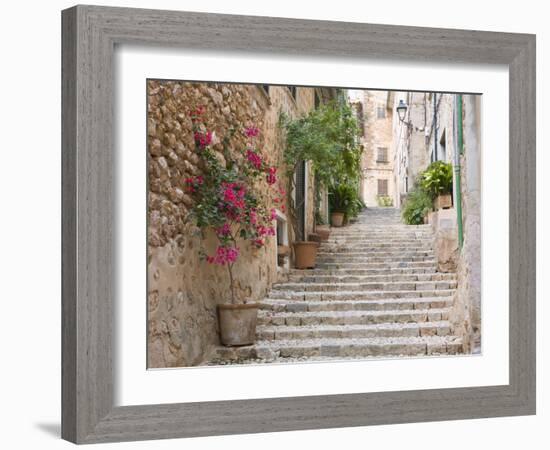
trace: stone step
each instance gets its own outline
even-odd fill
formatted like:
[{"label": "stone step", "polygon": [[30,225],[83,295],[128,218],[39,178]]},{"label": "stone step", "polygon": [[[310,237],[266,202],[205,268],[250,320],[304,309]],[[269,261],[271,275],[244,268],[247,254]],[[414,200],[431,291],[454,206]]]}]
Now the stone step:
[{"label": "stone step", "polygon": [[359,256],[336,255],[331,256],[321,256],[317,258],[317,263],[321,265],[328,263],[374,263],[397,262],[401,263],[416,262],[429,262],[435,265],[436,261],[434,256],[415,256],[403,257],[393,256],[379,257],[373,256],[369,257]]},{"label": "stone step", "polygon": [[432,237],[432,232],[419,231],[413,232],[408,231],[388,230],[374,232],[370,230],[355,230],[357,231],[346,233],[339,233],[331,232],[329,237],[333,239],[359,238],[370,239],[375,239],[386,238],[390,239],[403,238],[428,238]]},{"label": "stone step", "polygon": [[307,339],[330,338],[361,338],[384,337],[407,337],[430,336],[447,336],[451,334],[451,324],[447,321],[437,321],[435,322],[411,323],[388,323],[365,325],[327,325],[305,326],[261,326],[257,328],[257,339],[270,341],[282,339]]},{"label": "stone step", "polygon": [[436,270],[436,265],[435,261],[415,261],[411,262],[393,261],[386,261],[382,262],[381,261],[372,261],[368,262],[317,262],[317,267],[320,269],[325,269],[329,270],[336,269],[365,269],[378,268],[382,269],[401,268],[415,268],[428,267],[432,270]]},{"label": "stone step", "polygon": [[260,302],[260,307],[262,310],[275,312],[291,312],[295,313],[300,312],[337,311],[371,311],[394,310],[433,309],[437,309],[451,307],[453,302],[453,296],[437,297],[416,298],[367,300],[305,301],[301,301],[270,299],[265,299]]},{"label": "stone step", "polygon": [[431,229],[418,229],[400,228],[388,226],[384,226],[377,229],[372,227],[364,227],[360,228],[358,227],[341,231],[333,228],[331,231],[331,236],[339,237],[360,236],[366,236],[388,235],[388,236],[395,235],[429,236],[433,233]]},{"label": "stone step", "polygon": [[431,249],[426,249],[424,250],[420,249],[400,251],[350,251],[343,252],[337,251],[327,251],[324,249],[318,249],[317,258],[328,258],[332,257],[353,258],[399,258],[403,260],[410,258],[429,257],[435,258],[435,252]]},{"label": "stone step", "polygon": [[397,323],[439,321],[448,320],[450,308],[431,308],[427,309],[368,311],[323,311],[292,313],[288,312],[273,312],[260,310],[258,314],[258,325],[270,325],[274,326],[281,325],[297,326],[306,325],[363,325],[379,323]]},{"label": "stone step", "polygon": [[311,301],[338,300],[368,300],[390,298],[441,297],[453,296],[455,289],[439,289],[437,290],[427,290],[423,291],[419,290],[386,291],[382,290],[374,291],[334,291],[320,292],[298,291],[294,291],[272,290],[267,298],[271,300],[300,300]]},{"label": "stone step", "polygon": [[338,245],[348,245],[353,246],[358,245],[362,245],[366,246],[371,245],[377,245],[382,243],[389,244],[405,244],[426,245],[430,245],[433,241],[433,237],[431,236],[423,238],[411,237],[405,237],[401,238],[391,237],[374,238],[365,236],[361,237],[361,236],[345,238],[337,238],[329,236],[328,240],[323,242],[327,244]]},{"label": "stone step", "polygon": [[232,362],[248,363],[263,362],[273,362],[306,358],[310,360],[317,358],[321,360],[343,358],[435,355],[463,353],[462,340],[454,336],[427,336],[425,337],[382,337],[349,339],[345,338],[337,339],[324,339],[258,341],[254,346],[240,347],[218,347],[217,352],[217,357],[220,361],[213,360],[212,364]]},{"label": "stone step", "polygon": [[387,274],[365,275],[323,275],[311,273],[315,271],[311,271],[306,274],[290,274],[288,278],[288,282],[317,283],[348,283],[383,282],[427,281],[441,281],[448,280],[452,281],[456,280],[456,274],[452,273],[403,273]]},{"label": "stone step", "polygon": [[386,282],[374,282],[358,283],[354,282],[346,283],[311,283],[307,282],[303,283],[277,283],[272,286],[272,292],[277,291],[295,291],[318,292],[347,291],[391,291],[414,290],[419,290],[424,291],[428,290],[449,289],[455,289],[457,284],[456,280],[446,280],[442,281],[410,281],[402,282],[398,281],[394,282],[384,281]]},{"label": "stone step", "polygon": [[417,250],[422,251],[433,250],[432,243],[420,244],[415,243],[401,244],[397,245],[384,243],[378,245],[358,244],[351,245],[343,244],[331,244],[321,243],[318,249],[321,252],[336,252],[340,253],[365,251],[368,252],[403,252]]},{"label": "stone step", "polygon": [[[324,269],[320,268],[310,269],[290,269],[289,277],[296,276],[359,276],[382,275],[413,274],[430,274],[436,272],[436,267],[428,265],[429,266],[409,267],[374,267],[365,269],[361,268],[345,268],[341,269],[337,268],[331,269]],[[373,266],[379,265],[378,263]]]},{"label": "stone step", "polygon": [[341,228],[331,228],[331,232],[335,235],[347,235],[361,232],[364,233],[387,233],[388,231],[406,233],[424,233],[428,234],[432,232],[432,227],[429,225],[425,227],[413,227],[401,224],[383,224],[377,225],[369,224],[371,225],[363,224],[365,225],[360,225]]}]

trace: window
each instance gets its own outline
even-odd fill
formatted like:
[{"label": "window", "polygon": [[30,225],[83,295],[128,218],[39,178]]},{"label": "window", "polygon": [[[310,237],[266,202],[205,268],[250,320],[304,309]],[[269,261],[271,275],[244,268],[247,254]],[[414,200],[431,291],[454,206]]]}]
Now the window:
[{"label": "window", "polygon": [[387,196],[388,194],[388,180],[386,179],[378,179],[378,190],[377,195],[380,196]]},{"label": "window", "polygon": [[377,119],[385,119],[386,117],[386,108],[383,106],[378,106],[377,109]]},{"label": "window", "polygon": [[387,163],[388,161],[388,149],[385,147],[378,147],[377,149],[377,153],[376,162],[381,163]]}]

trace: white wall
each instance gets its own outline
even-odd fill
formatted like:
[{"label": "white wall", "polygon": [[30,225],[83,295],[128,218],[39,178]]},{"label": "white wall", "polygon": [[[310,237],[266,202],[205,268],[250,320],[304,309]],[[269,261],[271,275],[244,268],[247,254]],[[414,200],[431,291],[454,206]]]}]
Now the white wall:
[{"label": "white wall", "polygon": [[[2,58],[0,74],[2,90],[0,114],[2,159],[1,164],[2,219],[0,223],[2,326],[2,365],[0,393],[3,424],[0,442],[4,448],[40,448],[45,450],[74,447],[59,439],[60,395],[60,18],[59,10],[73,5],[72,1],[52,0],[46,2],[32,1],[4,2],[0,19]],[[205,0],[200,2],[180,0],[118,1],[100,2],[110,5],[303,18],[538,33],[537,77],[539,98],[538,120],[539,186],[550,196],[550,177],[542,177],[543,167],[549,167],[550,159],[542,150],[548,147],[548,130],[543,134],[543,126],[550,118],[541,105],[550,104],[548,59],[550,55],[546,44],[550,38],[543,1],[501,2],[497,16],[491,2],[465,0],[457,7],[442,14],[440,1],[358,2],[354,0],[315,3],[284,0],[276,2]],[[424,449],[431,446],[449,450],[495,448],[503,450],[521,448],[544,448],[543,439],[547,446],[550,400],[548,384],[543,385],[543,364],[548,368],[549,310],[543,303],[543,289],[542,264],[539,264],[538,354],[539,360],[539,416],[436,423],[414,424],[286,433],[121,444],[117,448],[171,448],[204,449],[217,448],[262,449],[313,447],[321,449],[340,447],[344,442],[356,447]],[[550,229],[548,210],[542,211],[542,193],[539,189],[538,229]],[[548,238],[541,234],[539,238],[539,256],[549,251]],[[111,446],[101,445],[93,448],[115,448]],[[496,171],[499,161],[493,161]]]}]

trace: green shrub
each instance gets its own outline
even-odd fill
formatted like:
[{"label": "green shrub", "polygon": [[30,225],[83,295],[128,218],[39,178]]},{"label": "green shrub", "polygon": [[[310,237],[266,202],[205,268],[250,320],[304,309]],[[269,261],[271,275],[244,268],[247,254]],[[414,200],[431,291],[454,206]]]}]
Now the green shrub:
[{"label": "green shrub", "polygon": [[[284,150],[284,165],[286,169],[285,173],[288,184],[286,192],[289,206],[289,218],[296,235],[299,235],[296,208],[292,194],[295,188],[295,179],[294,175],[299,164],[305,161],[310,161],[315,175],[317,193],[321,190],[340,183],[347,185],[356,184],[361,177],[361,156],[364,149],[359,144],[358,136],[359,130],[355,116],[350,105],[335,100],[324,104],[302,116],[295,118],[281,112],[279,118],[279,127],[283,131],[286,144]],[[348,193],[346,198],[341,201],[347,202],[343,209],[353,212],[358,208],[352,194]],[[317,211],[319,202],[315,202]]]},{"label": "green shrub", "polygon": [[423,224],[425,215],[430,211],[431,211],[433,202],[430,196],[420,185],[416,185],[414,189],[409,192],[402,208],[402,217],[405,223],[409,225],[416,225]]},{"label": "green shrub", "polygon": [[393,206],[393,199],[389,196],[378,196],[377,199],[378,206],[383,207],[389,207]]},{"label": "green shrub", "polygon": [[420,185],[423,191],[425,191],[432,200],[436,198],[439,195],[450,194],[452,191],[453,173],[451,164],[441,161],[437,161],[430,164],[426,170],[420,175]]}]

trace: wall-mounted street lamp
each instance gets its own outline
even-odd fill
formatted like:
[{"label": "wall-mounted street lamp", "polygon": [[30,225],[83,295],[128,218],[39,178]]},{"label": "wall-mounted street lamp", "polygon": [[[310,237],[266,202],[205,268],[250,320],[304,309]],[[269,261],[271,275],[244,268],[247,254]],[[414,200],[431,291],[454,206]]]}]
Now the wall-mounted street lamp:
[{"label": "wall-mounted street lamp", "polygon": [[396,109],[400,122],[404,122],[404,120],[408,107],[406,103],[401,99],[400,98],[399,104],[396,108]]}]

